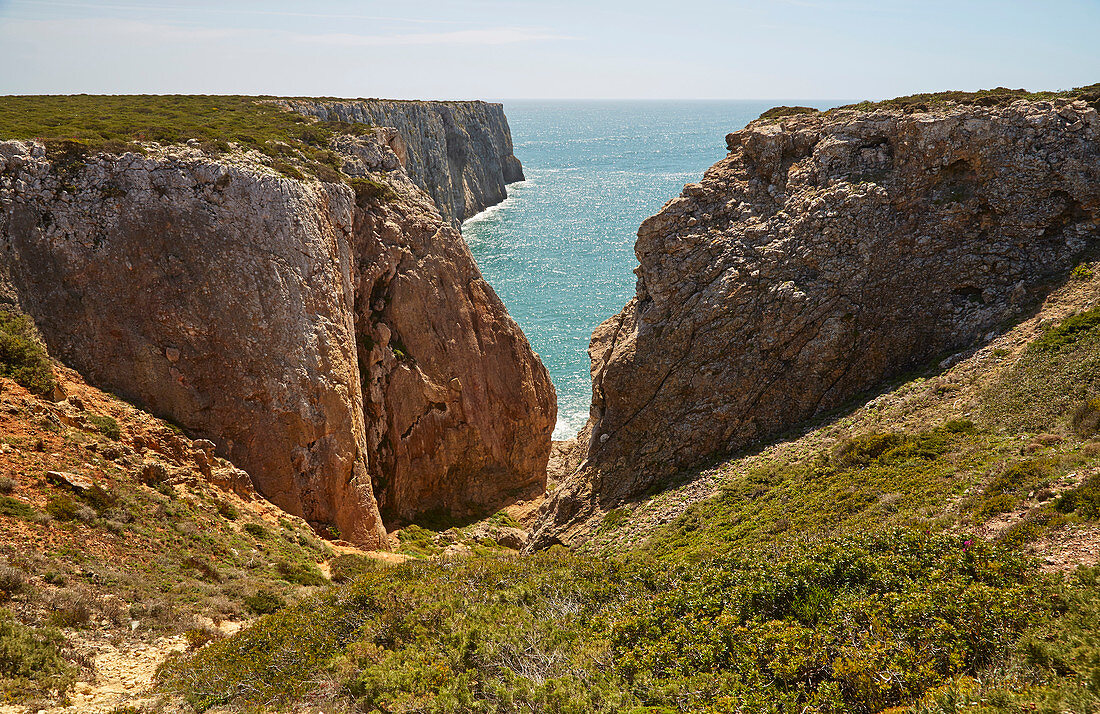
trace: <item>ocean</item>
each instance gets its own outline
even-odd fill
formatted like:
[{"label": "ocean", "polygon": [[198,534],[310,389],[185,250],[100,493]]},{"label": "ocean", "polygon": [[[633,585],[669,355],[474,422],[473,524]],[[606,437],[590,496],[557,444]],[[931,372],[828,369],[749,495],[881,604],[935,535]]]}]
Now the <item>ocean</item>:
[{"label": "ocean", "polygon": [[570,438],[584,425],[592,398],[587,346],[594,327],[618,312],[634,294],[636,260],[633,250],[638,225],[725,155],[725,134],[739,129],[773,105],[798,104],[827,108],[837,102],[769,101],[505,101],[505,110],[511,129],[515,153],[522,163],[527,180],[509,186],[507,200],[465,221],[462,231],[478,264],[547,367],[557,390],[559,414],[554,439]]}]

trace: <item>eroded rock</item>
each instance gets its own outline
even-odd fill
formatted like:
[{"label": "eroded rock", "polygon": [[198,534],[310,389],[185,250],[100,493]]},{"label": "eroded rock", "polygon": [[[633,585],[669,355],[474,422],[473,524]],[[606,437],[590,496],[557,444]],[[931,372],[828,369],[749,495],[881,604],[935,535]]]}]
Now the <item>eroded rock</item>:
[{"label": "eroded rock", "polygon": [[636,297],[595,331],[591,345],[593,401],[580,470],[547,502],[534,540],[537,546],[572,539],[591,516],[660,485],[670,474],[781,432],[818,413],[832,409],[885,379],[977,342],[1032,305],[1100,239],[1100,118],[1085,102],[1019,102],[1006,107],[950,106],[927,113],[838,111],[757,122],[727,137],[730,154],[640,227],[635,250],[640,263]]},{"label": "eroded rock", "polygon": [[[385,182],[394,197],[357,197],[348,185],[289,179],[266,167],[260,154],[205,155],[198,147],[148,147],[148,154],[95,155],[79,166],[54,166],[41,145],[28,142],[0,142],[6,170],[0,173],[0,284],[34,318],[52,353],[78,370],[90,381],[175,422],[190,434],[216,443],[216,453],[244,469],[264,496],[292,514],[338,528],[343,537],[363,547],[387,545],[383,518],[398,520],[441,509],[455,516],[478,513],[542,488],[556,406],[548,374],[479,272],[461,236],[404,173],[396,156],[377,136],[337,141],[348,170]],[[190,444],[167,435],[134,447],[192,460]],[[207,459],[212,478],[235,490],[236,476],[224,475]]]}]

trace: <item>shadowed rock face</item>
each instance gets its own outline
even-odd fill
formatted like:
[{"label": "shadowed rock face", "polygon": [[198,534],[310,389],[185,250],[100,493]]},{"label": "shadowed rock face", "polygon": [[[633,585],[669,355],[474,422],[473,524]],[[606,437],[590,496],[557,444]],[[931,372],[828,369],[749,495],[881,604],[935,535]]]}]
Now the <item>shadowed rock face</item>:
[{"label": "shadowed rock face", "polygon": [[639,261],[636,298],[594,332],[591,346],[593,401],[580,471],[548,501],[534,539],[535,547],[579,537],[585,520],[658,484],[675,471],[779,433],[935,356],[972,345],[1033,303],[1100,239],[1100,118],[1086,103],[1061,100],[996,108],[952,107],[922,114],[842,111],[756,122],[727,138],[730,154],[640,227],[635,250]]},{"label": "shadowed rock face", "polygon": [[392,200],[358,200],[347,185],[287,179],[264,167],[256,154],[212,158],[190,148],[154,149],[149,155],[97,156],[75,170],[52,166],[40,145],[0,142],[0,259],[8,292],[35,320],[53,354],[103,386],[217,443],[217,452],[249,471],[259,491],[282,508],[316,523],[335,524],[345,538],[368,547],[386,546],[385,524],[436,511],[458,516],[480,513],[542,489],[557,405],[547,372],[478,270],[459,234],[400,170],[397,158],[382,142],[345,139],[339,148],[347,173],[383,179],[398,195]]},{"label": "shadowed rock face", "polygon": [[319,119],[363,123],[396,129],[399,137],[390,141],[411,179],[432,197],[444,218],[455,225],[506,198],[506,184],[524,180],[521,164],[514,155],[510,131],[502,105],[478,101],[447,102],[381,100],[339,100],[283,99],[276,102],[281,106]]}]

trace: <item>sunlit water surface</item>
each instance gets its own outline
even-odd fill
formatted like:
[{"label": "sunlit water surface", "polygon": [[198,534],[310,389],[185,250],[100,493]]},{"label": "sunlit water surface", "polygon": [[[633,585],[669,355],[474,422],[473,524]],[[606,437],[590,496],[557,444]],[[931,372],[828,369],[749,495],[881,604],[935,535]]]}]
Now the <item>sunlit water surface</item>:
[{"label": "sunlit water surface", "polygon": [[[796,102],[754,101],[539,102],[517,101],[504,103],[517,155],[528,180],[509,186],[509,199],[466,221],[462,230],[486,279],[494,287],[546,365],[558,392],[559,414],[554,439],[570,438],[582,427],[587,417],[591,394],[587,346],[594,327],[620,310],[635,292],[633,245],[639,224],[725,155],[725,134],[741,128],[771,106]],[[832,104],[797,102],[825,108]]]}]

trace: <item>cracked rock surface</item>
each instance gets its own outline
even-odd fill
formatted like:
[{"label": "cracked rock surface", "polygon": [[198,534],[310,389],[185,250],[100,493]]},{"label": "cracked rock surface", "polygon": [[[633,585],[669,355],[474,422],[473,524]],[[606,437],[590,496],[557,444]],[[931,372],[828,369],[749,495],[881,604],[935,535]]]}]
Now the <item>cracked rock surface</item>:
[{"label": "cracked rock surface", "polygon": [[246,151],[211,157],[194,147],[148,145],[146,154],[96,155],[76,166],[55,164],[36,142],[0,142],[0,290],[34,318],[51,352],[94,383],[173,421],[248,472],[260,492],[283,509],[317,524],[336,525],[342,537],[364,547],[386,547],[386,524],[430,513],[472,516],[542,489],[557,406],[547,371],[476,266],[460,234],[408,178],[384,135],[362,139],[343,137],[335,143],[347,173],[384,182],[394,198],[357,199],[349,185],[287,178],[264,165],[264,157]]},{"label": "cracked rock surface", "polygon": [[575,538],[588,518],[658,486],[673,473],[779,433],[819,413],[841,406],[860,392],[948,352],[974,344],[1036,303],[1100,238],[1100,121],[1096,109],[1080,101],[1056,100],[986,108],[950,105],[924,113],[844,110],[758,121],[727,137],[729,154],[640,227],[635,251],[639,261],[636,297],[595,331],[591,345],[593,396],[590,420],[578,443],[580,468],[545,504],[533,541],[535,548]]}]

